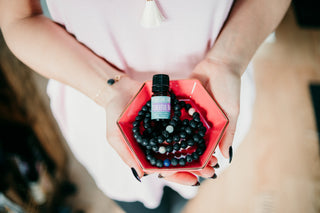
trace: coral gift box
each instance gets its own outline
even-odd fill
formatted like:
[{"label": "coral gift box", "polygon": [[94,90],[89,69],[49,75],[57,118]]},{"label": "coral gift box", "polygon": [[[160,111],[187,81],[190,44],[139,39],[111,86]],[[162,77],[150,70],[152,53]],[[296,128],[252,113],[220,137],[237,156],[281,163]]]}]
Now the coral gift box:
[{"label": "coral gift box", "polygon": [[[150,164],[145,155],[142,147],[136,141],[132,133],[133,123],[140,110],[152,96],[152,82],[148,81],[143,84],[138,92],[131,100],[120,116],[117,122],[120,131],[124,141],[127,145],[135,157],[137,161],[145,172],[157,172],[165,170],[174,171],[194,171],[203,169],[207,164],[209,160],[220,141],[225,131],[229,121],[227,117],[214,99],[210,95],[198,80],[192,79],[185,80],[174,80],[170,81],[170,89],[180,101],[182,100],[192,105],[193,108],[200,114],[200,118],[207,131],[204,137],[206,145],[206,150],[199,158],[199,159],[186,164],[185,166],[172,166],[159,168]],[[176,155],[180,155],[187,154],[185,149],[175,154]],[[182,112],[181,119],[188,116],[186,112]],[[189,149],[187,152],[192,152],[195,150]]]}]

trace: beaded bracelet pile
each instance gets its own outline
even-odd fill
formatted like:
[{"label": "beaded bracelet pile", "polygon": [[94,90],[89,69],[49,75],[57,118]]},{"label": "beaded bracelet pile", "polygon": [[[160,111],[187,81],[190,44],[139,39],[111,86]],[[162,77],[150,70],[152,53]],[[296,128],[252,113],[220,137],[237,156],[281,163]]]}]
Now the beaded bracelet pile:
[{"label": "beaded bracelet pile", "polygon": [[[189,104],[183,101],[179,101],[173,93],[171,93],[171,117],[169,120],[155,121],[151,120],[151,101],[149,100],[141,109],[135,119],[132,131],[137,143],[141,145],[145,153],[146,158],[150,163],[152,165],[160,168],[164,166],[166,167],[173,166],[183,166],[196,160],[203,154],[206,148],[204,137],[207,130],[201,121],[199,113]],[[181,120],[181,110],[185,109],[192,119],[187,119]],[[178,152],[192,148],[196,151],[190,154],[182,155]]]}]

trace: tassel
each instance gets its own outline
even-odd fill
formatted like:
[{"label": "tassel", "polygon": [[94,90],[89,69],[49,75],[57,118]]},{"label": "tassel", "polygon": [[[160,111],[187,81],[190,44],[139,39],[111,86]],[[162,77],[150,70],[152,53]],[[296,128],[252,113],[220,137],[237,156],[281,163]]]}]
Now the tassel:
[{"label": "tassel", "polygon": [[147,0],[146,3],[141,20],[140,25],[146,28],[150,28],[159,26],[165,19],[165,18],[161,13],[154,0]]}]

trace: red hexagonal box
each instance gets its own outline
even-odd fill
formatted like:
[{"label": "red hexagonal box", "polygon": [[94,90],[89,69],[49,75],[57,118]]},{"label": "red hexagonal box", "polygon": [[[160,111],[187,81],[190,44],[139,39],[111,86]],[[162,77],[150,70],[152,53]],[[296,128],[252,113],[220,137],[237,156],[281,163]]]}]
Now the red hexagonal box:
[{"label": "red hexagonal box", "polygon": [[[124,141],[132,152],[142,169],[146,172],[159,172],[164,170],[177,171],[191,171],[200,170],[205,167],[221,139],[229,122],[227,117],[217,103],[209,94],[199,81],[194,79],[189,79],[185,80],[170,80],[170,89],[176,96],[178,100],[182,100],[192,105],[200,115],[201,120],[203,124],[207,129],[206,135],[204,137],[207,148],[198,160],[188,163],[184,166],[172,166],[159,168],[150,164],[145,155],[141,146],[136,141],[132,133],[133,123],[140,110],[152,96],[152,82],[148,81],[144,83],[138,92],[131,100],[118,119],[117,124],[121,132]],[[174,154],[177,155],[183,155],[196,151],[192,149],[184,150]],[[181,119],[188,117],[187,113],[182,111]],[[158,158],[165,158],[159,155]]]}]

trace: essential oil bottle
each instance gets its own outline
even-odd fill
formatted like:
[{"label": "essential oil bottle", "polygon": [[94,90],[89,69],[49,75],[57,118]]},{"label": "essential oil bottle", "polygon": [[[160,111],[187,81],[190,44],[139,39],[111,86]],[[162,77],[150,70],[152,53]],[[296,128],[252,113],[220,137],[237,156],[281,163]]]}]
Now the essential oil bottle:
[{"label": "essential oil bottle", "polygon": [[153,94],[151,98],[151,119],[154,120],[158,121],[162,120],[166,120],[170,119],[171,107],[171,100],[169,90],[169,76],[164,74],[158,74],[153,76],[152,89]]}]

